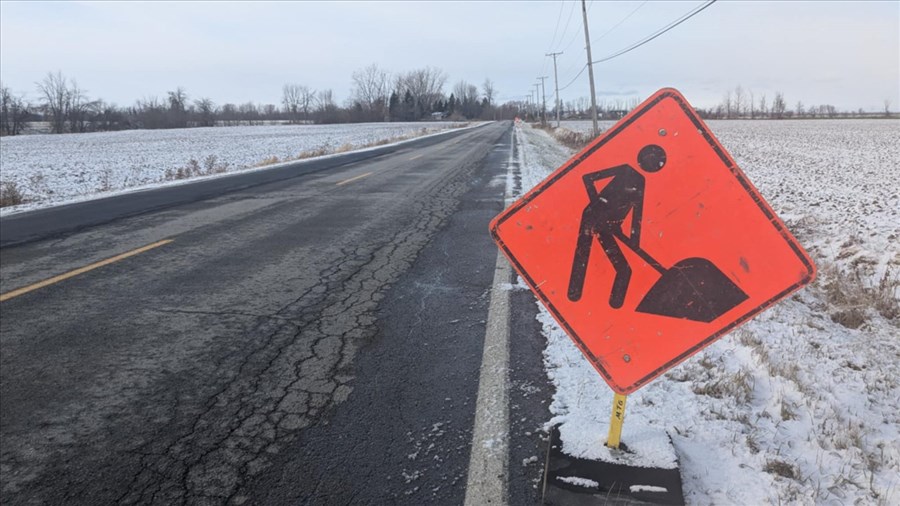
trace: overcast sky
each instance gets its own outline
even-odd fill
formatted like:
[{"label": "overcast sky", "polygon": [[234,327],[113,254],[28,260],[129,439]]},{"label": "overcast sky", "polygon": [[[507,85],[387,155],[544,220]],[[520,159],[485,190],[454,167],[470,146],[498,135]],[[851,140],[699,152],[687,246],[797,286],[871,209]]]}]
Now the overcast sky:
[{"label": "overcast sky", "polygon": [[[125,106],[183,85],[191,98],[210,97],[217,103],[279,103],[283,84],[290,82],[333,91],[339,103],[350,95],[352,72],[374,62],[392,73],[430,65],[443,69],[449,76],[446,93],[460,78],[480,86],[486,77],[493,80],[501,101],[523,98],[540,75],[547,75],[547,103],[552,103],[553,65],[545,53],[564,50],[558,61],[560,87],[572,81],[586,60],[579,2],[329,2],[325,3],[251,2],[1,2],[0,7],[0,77],[7,88],[36,98],[35,85],[49,71],[59,70],[94,97]],[[800,99],[807,105],[832,104],[841,109],[882,110],[886,98],[894,111],[900,109],[900,2],[773,1],[721,1],[653,41],[625,55],[594,67],[599,98],[620,96],[645,98],[660,87],[675,86],[696,106],[707,107],[720,102],[725,91],[739,85],[770,98],[781,90],[791,108]],[[595,60],[620,50],[652,33],[704,2],[600,2],[589,2],[589,24]],[[590,96],[586,72],[560,93],[564,100]]]}]

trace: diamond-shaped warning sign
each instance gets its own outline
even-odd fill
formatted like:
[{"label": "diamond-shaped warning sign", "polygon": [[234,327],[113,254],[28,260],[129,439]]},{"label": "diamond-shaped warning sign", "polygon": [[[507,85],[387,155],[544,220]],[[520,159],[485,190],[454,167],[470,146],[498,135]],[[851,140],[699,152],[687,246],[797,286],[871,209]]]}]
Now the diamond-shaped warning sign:
[{"label": "diamond-shaped warning sign", "polygon": [[491,222],[491,233],[510,262],[609,384],[618,394],[630,393],[810,281],[816,273],[812,261],[680,93],[663,88]]}]

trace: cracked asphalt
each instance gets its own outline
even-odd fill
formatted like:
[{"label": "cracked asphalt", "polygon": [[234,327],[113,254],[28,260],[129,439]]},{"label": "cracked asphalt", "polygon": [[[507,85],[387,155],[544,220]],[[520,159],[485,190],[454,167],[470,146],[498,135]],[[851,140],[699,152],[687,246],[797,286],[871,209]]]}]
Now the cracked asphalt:
[{"label": "cracked asphalt", "polygon": [[[511,131],[509,123],[492,124],[422,147],[412,147],[332,169],[258,185],[0,250],[0,282],[5,292],[165,238],[174,242],[3,302],[0,317],[0,503],[11,504],[459,504],[463,501],[487,309],[497,251],[487,235],[487,222],[502,209]],[[513,424],[510,497],[518,504],[536,501],[540,469],[522,463],[544,451],[539,427],[546,419],[547,390],[540,366],[540,339],[529,337],[511,351]],[[520,296],[512,328],[534,331],[533,300]]]}]

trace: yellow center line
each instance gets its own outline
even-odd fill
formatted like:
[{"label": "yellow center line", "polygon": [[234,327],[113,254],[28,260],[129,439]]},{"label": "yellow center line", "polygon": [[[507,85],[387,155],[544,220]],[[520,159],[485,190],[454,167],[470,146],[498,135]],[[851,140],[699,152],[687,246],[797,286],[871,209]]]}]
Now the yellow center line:
[{"label": "yellow center line", "polygon": [[167,244],[173,242],[173,239],[166,239],[111,257],[106,259],[68,272],[6,293],[0,294],[0,303],[18,296],[59,282],[79,275],[109,264],[111,264],[147,251]]},{"label": "yellow center line", "polygon": [[425,155],[419,154],[421,155],[417,155],[409,159],[408,161],[412,161],[420,158],[424,156]]},{"label": "yellow center line", "polygon": [[341,186],[355,181],[366,177],[372,174],[373,174],[373,172],[369,172],[358,176],[353,177],[343,181],[336,183],[337,186]]}]

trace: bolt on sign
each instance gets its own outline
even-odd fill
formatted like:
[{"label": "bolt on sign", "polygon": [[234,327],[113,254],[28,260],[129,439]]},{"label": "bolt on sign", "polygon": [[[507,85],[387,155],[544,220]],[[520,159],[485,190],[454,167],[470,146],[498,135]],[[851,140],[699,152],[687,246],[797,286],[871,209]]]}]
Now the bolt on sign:
[{"label": "bolt on sign", "polygon": [[816,269],[810,258],[678,90],[661,89],[492,221],[490,233],[510,262],[615,392],[625,395],[632,392],[814,279]]}]

